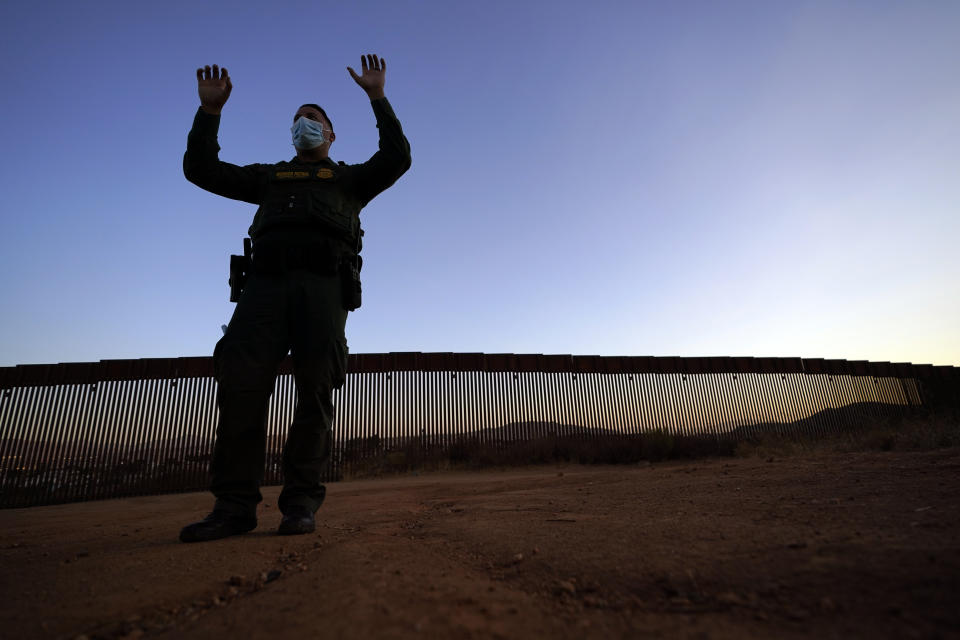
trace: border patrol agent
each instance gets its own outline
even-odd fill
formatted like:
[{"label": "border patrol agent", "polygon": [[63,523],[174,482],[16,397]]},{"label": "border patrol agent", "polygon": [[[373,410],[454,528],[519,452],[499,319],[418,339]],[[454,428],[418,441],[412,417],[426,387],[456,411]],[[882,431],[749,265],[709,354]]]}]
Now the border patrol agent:
[{"label": "border patrol agent", "polygon": [[[233,87],[226,69],[215,65],[196,70],[201,104],[190,131],[183,166],[187,180],[220,196],[259,205],[249,232],[252,243],[249,272],[230,324],[213,352],[220,414],[211,468],[215,508],[205,519],[183,527],[179,538],[185,542],[207,541],[243,533],[256,528],[256,506],[262,499],[259,489],[265,462],[265,426],[268,403],[280,362],[290,351],[299,398],[283,454],[284,485],[278,505],[282,513],[279,534],[307,534],[315,529],[314,515],[326,495],[319,476],[331,453],[332,394],[345,380],[347,350],[344,329],[348,311],[359,306],[360,231],[359,212],[375,196],[393,184],[411,166],[410,146],[384,93],[386,62],[375,55],[361,56],[362,74],[347,68],[352,78],[369,96],[379,131],[379,149],[368,161],[355,165],[333,162],[327,153],[336,136],[324,109],[311,103],[298,108],[291,131],[298,155],[288,162],[239,166],[219,161],[217,135],[221,111]],[[231,273],[235,292],[239,274]]]}]

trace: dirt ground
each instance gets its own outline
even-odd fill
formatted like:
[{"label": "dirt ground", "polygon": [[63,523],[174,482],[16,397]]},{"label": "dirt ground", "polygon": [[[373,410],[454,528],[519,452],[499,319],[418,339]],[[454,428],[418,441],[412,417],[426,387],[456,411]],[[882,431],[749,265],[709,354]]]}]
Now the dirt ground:
[{"label": "dirt ground", "polygon": [[204,516],[212,500],[205,494],[185,494],[0,511],[0,613],[4,638],[585,638],[960,638],[960,448],[926,452],[820,453],[782,458],[732,458],[613,467],[557,466],[470,473],[443,473],[332,483],[314,535],[277,537],[277,488],[266,488],[257,531],[212,543],[182,544],[176,539],[181,525]]}]

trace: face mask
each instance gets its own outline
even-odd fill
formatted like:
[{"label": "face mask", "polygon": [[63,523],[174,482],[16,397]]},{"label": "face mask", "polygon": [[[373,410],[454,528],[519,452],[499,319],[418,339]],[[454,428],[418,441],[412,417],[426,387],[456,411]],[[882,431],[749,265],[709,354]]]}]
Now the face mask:
[{"label": "face mask", "polygon": [[306,117],[300,116],[291,128],[293,144],[297,149],[312,149],[320,146],[327,142],[323,125],[319,122],[310,119]]}]

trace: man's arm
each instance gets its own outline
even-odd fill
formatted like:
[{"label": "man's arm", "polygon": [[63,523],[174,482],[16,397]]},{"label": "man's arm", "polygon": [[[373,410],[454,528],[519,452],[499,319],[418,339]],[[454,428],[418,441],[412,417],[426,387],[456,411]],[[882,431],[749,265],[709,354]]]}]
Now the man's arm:
[{"label": "man's arm", "polygon": [[232,90],[232,83],[225,68],[219,69],[217,65],[197,69],[198,90],[201,105],[195,116],[192,129],[188,135],[187,147],[183,161],[184,175],[189,181],[206,190],[222,196],[255,204],[259,204],[263,173],[262,165],[239,166],[220,161],[218,155],[220,148],[217,137],[222,109]]},{"label": "man's arm", "polygon": [[367,161],[357,166],[359,194],[365,203],[390,186],[411,166],[410,146],[402,131],[401,125],[384,95],[386,62],[375,55],[361,56],[362,68],[362,75],[358,75],[351,67],[347,68],[354,81],[365,91],[370,99],[379,131],[379,150]]}]

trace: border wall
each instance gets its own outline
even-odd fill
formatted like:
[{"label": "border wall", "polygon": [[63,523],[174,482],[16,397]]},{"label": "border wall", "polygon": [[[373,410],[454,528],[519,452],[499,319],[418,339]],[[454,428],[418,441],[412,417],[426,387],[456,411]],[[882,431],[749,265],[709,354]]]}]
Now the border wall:
[{"label": "border wall", "polygon": [[[820,436],[844,431],[868,422],[934,408],[960,406],[960,368],[899,363],[789,358],[746,358],[614,357],[525,354],[423,353],[350,354],[346,384],[333,394],[336,408],[332,457],[323,477],[334,481],[386,459],[401,467],[408,452],[455,458],[472,449],[504,450],[529,441],[604,443],[615,447],[653,433],[717,444],[734,442],[764,434]],[[0,507],[4,508],[206,489],[217,416],[212,357],[195,357],[0,367]],[[280,462],[286,430],[294,412],[296,393],[289,358],[281,366],[268,412],[264,485],[281,484]]]}]

